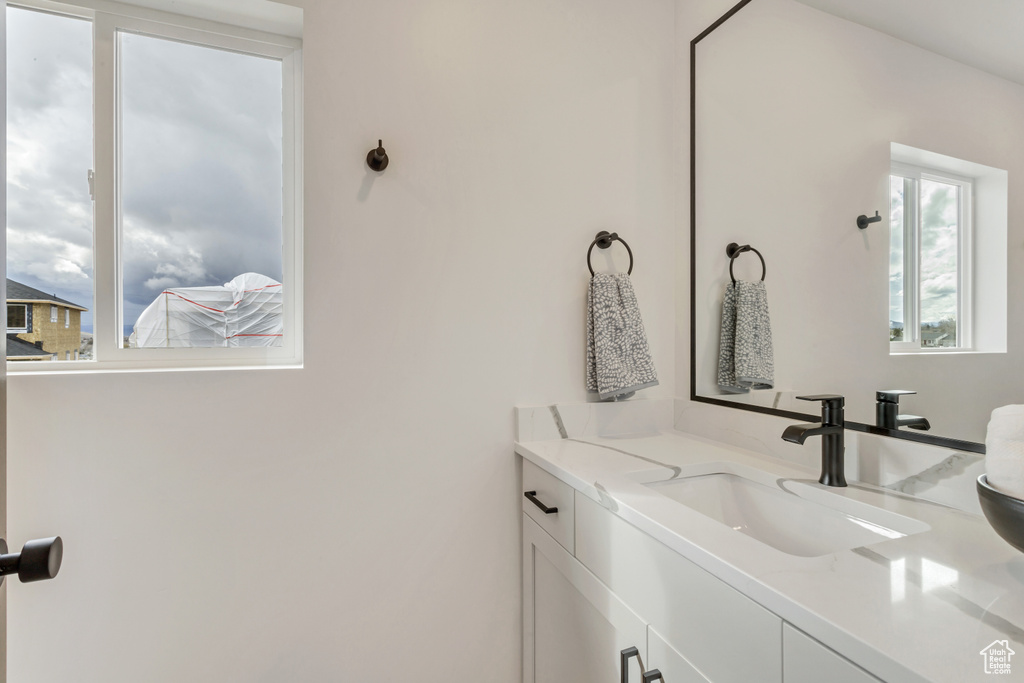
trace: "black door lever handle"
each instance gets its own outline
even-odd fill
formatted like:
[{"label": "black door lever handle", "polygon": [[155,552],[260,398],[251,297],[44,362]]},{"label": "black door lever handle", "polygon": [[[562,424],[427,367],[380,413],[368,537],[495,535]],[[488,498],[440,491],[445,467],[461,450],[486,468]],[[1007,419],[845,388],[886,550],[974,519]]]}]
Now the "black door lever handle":
[{"label": "black door lever handle", "polygon": [[49,538],[33,540],[26,543],[20,553],[8,553],[8,547],[4,540],[0,538],[0,584],[6,575],[17,574],[22,583],[52,579],[57,576],[62,563],[63,545],[61,537],[57,536]]}]

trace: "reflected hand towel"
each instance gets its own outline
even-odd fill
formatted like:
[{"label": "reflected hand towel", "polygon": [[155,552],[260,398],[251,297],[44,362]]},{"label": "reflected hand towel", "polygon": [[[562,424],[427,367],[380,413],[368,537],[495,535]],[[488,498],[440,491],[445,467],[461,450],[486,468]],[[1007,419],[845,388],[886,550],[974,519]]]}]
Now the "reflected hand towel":
[{"label": "reflected hand towel", "polygon": [[737,281],[727,285],[723,302],[718,381],[719,388],[728,393],[746,393],[753,389],[770,389],[774,387],[774,366],[771,328],[766,291],[764,281]]},{"label": "reflected hand towel", "polygon": [[627,398],[640,389],[656,386],[658,382],[640,313],[629,275],[624,273],[607,274],[599,273],[592,277],[588,296],[586,388],[597,393],[602,400],[618,400]]}]

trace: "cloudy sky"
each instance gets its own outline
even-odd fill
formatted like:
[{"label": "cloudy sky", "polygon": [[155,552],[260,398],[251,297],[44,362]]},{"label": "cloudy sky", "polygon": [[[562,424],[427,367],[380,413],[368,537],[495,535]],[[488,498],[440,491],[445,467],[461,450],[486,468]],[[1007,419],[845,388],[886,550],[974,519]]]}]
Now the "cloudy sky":
[{"label": "cloudy sky", "polygon": [[[959,202],[957,186],[925,180],[920,182],[921,202],[921,320],[923,324],[936,323],[957,315],[958,261],[958,226]],[[904,322],[903,297],[904,281],[903,274],[903,241],[900,232],[904,217],[903,179],[893,175],[891,185],[891,218],[893,229],[890,256],[890,321]]]},{"label": "cloudy sky", "polygon": [[[122,48],[124,322],[130,326],[142,310],[166,287],[218,285],[250,270],[282,280],[281,64],[275,61],[123,33]],[[92,208],[86,174],[92,166],[91,26],[88,22],[10,8],[8,12],[8,277],[93,309]],[[91,314],[82,323],[91,325]]]}]

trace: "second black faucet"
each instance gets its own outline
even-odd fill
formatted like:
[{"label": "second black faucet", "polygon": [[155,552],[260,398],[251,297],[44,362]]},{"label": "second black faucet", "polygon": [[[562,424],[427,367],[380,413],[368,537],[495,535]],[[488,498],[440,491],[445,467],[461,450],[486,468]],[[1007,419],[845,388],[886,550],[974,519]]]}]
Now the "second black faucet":
[{"label": "second black faucet", "polygon": [[900,390],[876,391],[876,423],[878,427],[894,430],[904,426],[910,428],[920,430],[930,430],[930,423],[926,418],[914,415],[899,414],[899,402],[900,396],[916,394],[916,391]]}]

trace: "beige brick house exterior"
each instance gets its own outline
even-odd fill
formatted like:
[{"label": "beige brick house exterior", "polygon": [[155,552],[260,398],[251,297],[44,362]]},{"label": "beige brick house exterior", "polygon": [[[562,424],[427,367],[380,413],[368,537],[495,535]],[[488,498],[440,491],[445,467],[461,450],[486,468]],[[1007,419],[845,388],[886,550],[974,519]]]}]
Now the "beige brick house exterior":
[{"label": "beige brick house exterior", "polygon": [[[8,360],[77,360],[81,345],[81,314],[89,309],[14,281],[7,278],[7,310]],[[12,344],[13,338],[26,344]],[[33,347],[38,351],[30,350],[26,345]]]}]

